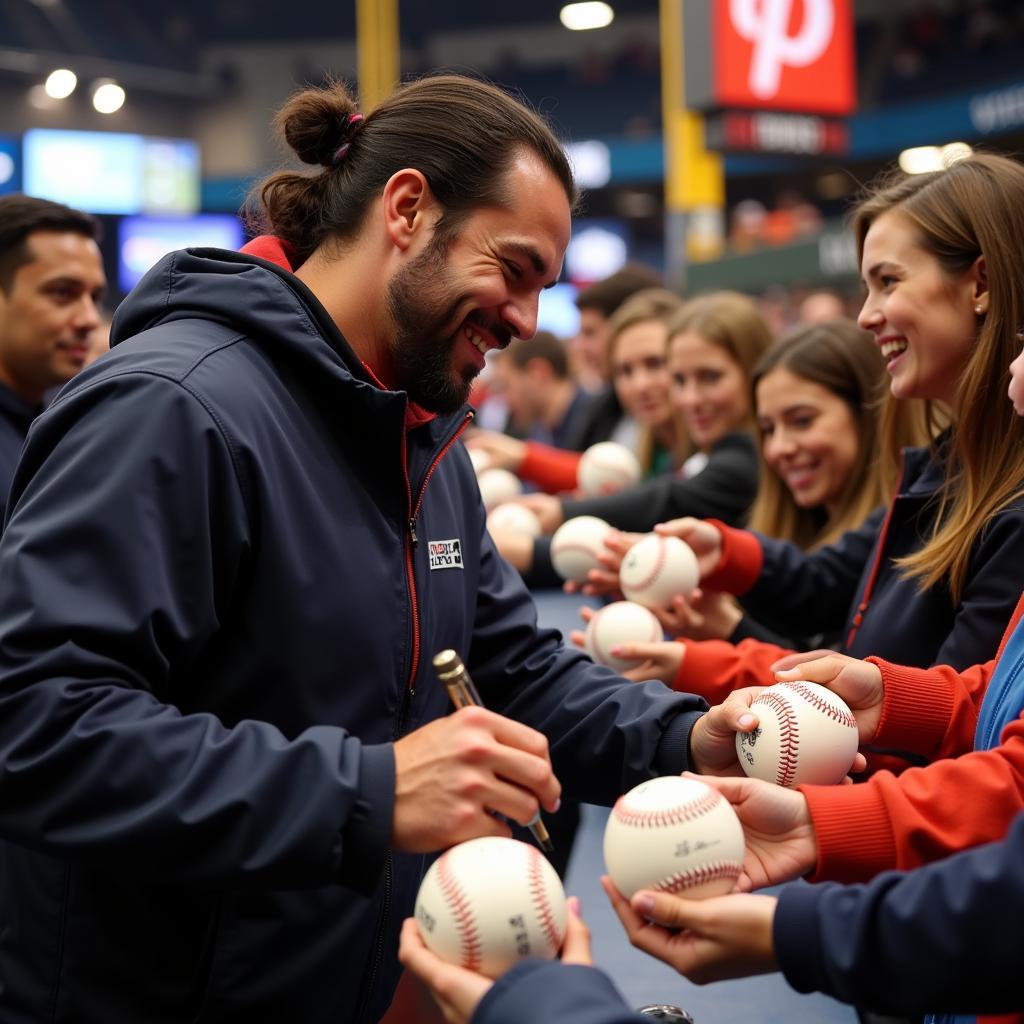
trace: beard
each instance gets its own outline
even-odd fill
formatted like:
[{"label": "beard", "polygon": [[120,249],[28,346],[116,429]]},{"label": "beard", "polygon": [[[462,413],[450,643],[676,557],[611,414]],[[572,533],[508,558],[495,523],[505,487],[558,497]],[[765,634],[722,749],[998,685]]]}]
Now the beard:
[{"label": "beard", "polygon": [[445,329],[453,323],[462,300],[453,291],[448,282],[446,254],[447,246],[436,239],[407,266],[395,274],[388,287],[387,304],[396,330],[390,352],[395,389],[406,391],[411,401],[432,412],[451,413],[466,403],[477,368],[472,363],[460,371],[453,366],[453,352],[459,337],[460,323],[453,334],[444,334]]}]

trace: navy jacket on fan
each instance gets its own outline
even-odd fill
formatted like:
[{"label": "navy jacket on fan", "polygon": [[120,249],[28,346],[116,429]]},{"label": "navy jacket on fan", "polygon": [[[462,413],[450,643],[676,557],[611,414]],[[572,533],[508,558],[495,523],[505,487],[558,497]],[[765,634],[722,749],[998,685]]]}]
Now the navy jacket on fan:
[{"label": "navy jacket on fan", "polygon": [[689,733],[704,704],[656,685],[631,686],[539,630],[531,598],[490,542],[469,458],[456,439],[470,413],[408,422],[406,396],[377,387],[311,293],[288,272],[252,256],[206,249],[173,253],[154,268],[116,314],[112,353],[79,375],[34,424],[12,490],[12,509],[0,548],[0,1017],[7,1024],[46,1021],[85,1024],[193,1024],[214,1021],[375,1022],[388,1005],[397,975],[397,932],[421,877],[422,858],[391,853],[395,738],[450,711],[429,659],[443,647],[461,651],[487,705],[545,732],[566,793],[606,804],[644,778],[685,769]]},{"label": "navy jacket on fan", "polygon": [[[1020,816],[1004,842],[987,845],[908,872],[887,872],[864,885],[787,885],[780,894],[773,927],[776,958],[788,982],[800,992],[823,992],[843,1001],[884,1013],[923,1014],[933,1007],[990,1014],[1015,1013],[1024,1005],[1020,982],[1021,944],[1014,931],[1024,912],[1024,818]],[[594,968],[531,960],[512,969],[487,992],[471,1022],[479,1024],[631,1024],[650,1019],[630,1012],[606,975]]]}]

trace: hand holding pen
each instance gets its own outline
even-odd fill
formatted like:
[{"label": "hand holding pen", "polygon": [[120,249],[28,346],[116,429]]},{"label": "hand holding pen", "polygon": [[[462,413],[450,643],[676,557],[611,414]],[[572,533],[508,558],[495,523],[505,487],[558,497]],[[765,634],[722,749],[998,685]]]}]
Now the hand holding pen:
[{"label": "hand holding pen", "polygon": [[[484,706],[482,701],[461,659],[455,651],[450,649],[439,652],[433,659],[433,664],[439,678],[445,686],[453,705],[457,709],[469,706]],[[539,846],[547,852],[553,852],[553,845],[538,810],[532,819],[526,823]]]}]

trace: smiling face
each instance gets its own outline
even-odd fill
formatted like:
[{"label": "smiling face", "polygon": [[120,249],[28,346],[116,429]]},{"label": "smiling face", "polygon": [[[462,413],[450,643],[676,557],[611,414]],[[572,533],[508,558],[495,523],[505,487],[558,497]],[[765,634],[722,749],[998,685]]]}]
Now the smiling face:
[{"label": "smiling face", "polygon": [[745,420],[749,411],[746,376],[739,365],[726,350],[692,330],[687,330],[670,338],[668,350],[668,365],[671,381],[671,402],[680,412],[693,443],[699,450],[706,451]]},{"label": "smiling face", "polygon": [[525,153],[513,161],[506,178],[507,205],[474,210],[455,228],[453,237],[444,240],[435,232],[394,276],[388,285],[388,308],[396,330],[389,354],[395,387],[407,391],[412,400],[432,411],[445,412],[458,408],[466,399],[473,380],[483,367],[486,350],[505,347],[515,338],[530,338],[535,333],[539,292],[557,281],[570,230],[570,205],[560,181],[537,157]]},{"label": "smiling face", "polygon": [[868,229],[863,246],[862,271],[868,294],[858,319],[860,326],[873,332],[891,378],[891,393],[898,398],[917,398],[937,400],[952,405],[960,376],[977,335],[978,267],[952,278],[929,251],[923,248],[911,223],[896,209],[879,216]]},{"label": "smiling face", "polygon": [[758,382],[756,389],[757,420],[765,461],[782,479],[797,505],[806,509],[823,508],[831,514],[836,508],[857,461],[859,442],[859,424],[848,403],[824,386],[800,377],[781,366],[765,374]]},{"label": "smiling face", "polygon": [[615,340],[611,362],[613,385],[620,402],[626,413],[642,424],[652,427],[666,422],[673,415],[669,399],[669,377],[666,362],[666,329],[661,321],[646,321],[633,324],[623,329]]},{"label": "smiling face", "polygon": [[0,379],[28,402],[39,402],[47,390],[66,382],[83,367],[90,353],[93,335],[101,324],[98,306],[105,289],[105,279],[98,247],[92,239],[74,232],[41,230],[29,233],[26,242],[29,259],[17,268],[7,289],[0,289]]}]

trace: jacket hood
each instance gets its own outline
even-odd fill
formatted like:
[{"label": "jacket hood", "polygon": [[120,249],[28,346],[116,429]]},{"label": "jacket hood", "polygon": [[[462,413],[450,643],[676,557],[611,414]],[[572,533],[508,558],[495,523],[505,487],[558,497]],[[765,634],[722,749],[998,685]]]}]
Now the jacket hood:
[{"label": "jacket hood", "polygon": [[334,370],[343,369],[354,378],[372,385],[371,376],[311,291],[294,275],[274,263],[254,255],[212,248],[191,248],[170,253],[157,263],[120,305],[114,317],[111,332],[111,346],[159,325],[180,319],[199,319],[220,323],[243,334],[285,358],[316,362]]}]

